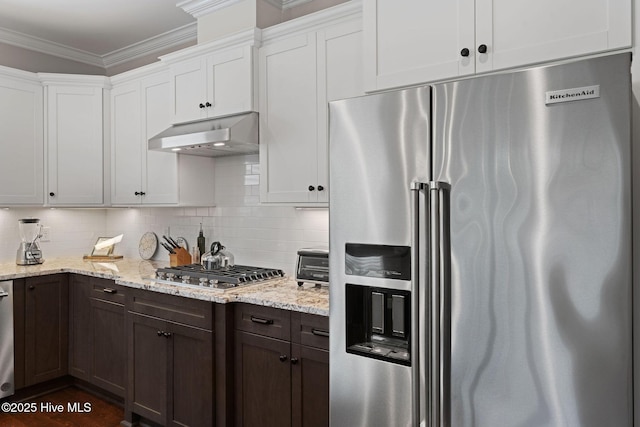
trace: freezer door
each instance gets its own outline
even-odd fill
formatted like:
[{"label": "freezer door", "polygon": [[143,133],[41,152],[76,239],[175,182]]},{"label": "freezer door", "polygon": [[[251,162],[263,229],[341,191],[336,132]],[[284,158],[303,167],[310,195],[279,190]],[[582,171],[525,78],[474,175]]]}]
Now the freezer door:
[{"label": "freezer door", "polygon": [[535,426],[632,426],[632,379],[630,177],[630,54],[621,54],[589,60],[434,86],[434,112],[433,179],[450,183],[451,321],[451,425],[456,427]]},{"label": "freezer door", "polygon": [[[330,103],[330,316],[330,418],[332,427],[400,427],[412,425],[412,372],[406,346],[411,332],[410,316],[411,263],[406,261],[411,257],[412,229],[412,195],[410,184],[414,181],[424,181],[429,177],[430,87],[423,87],[379,94]],[[365,351],[369,341],[380,342],[379,353]],[[387,354],[385,348],[395,350]]]}]

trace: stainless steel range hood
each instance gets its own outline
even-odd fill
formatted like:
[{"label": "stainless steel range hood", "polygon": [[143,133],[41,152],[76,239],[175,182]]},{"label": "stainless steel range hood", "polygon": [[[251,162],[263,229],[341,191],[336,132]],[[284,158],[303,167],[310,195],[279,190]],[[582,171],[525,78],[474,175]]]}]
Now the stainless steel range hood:
[{"label": "stainless steel range hood", "polygon": [[148,150],[172,152],[182,154],[215,157],[245,154],[257,153],[259,148],[258,125],[258,114],[254,112],[243,113],[183,123],[174,125],[148,140]]}]

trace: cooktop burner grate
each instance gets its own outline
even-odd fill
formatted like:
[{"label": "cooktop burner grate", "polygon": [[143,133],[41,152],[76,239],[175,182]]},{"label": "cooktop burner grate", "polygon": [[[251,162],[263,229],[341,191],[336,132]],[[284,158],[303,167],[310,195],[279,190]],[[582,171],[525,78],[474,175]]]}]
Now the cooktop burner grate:
[{"label": "cooktop burner grate", "polygon": [[286,276],[282,270],[276,269],[239,265],[228,268],[213,270],[206,270],[199,264],[190,264],[181,266],[161,268],[157,269],[155,279],[158,281],[195,286],[222,288],[226,289],[236,287],[242,285],[251,284],[271,279],[280,278]]}]

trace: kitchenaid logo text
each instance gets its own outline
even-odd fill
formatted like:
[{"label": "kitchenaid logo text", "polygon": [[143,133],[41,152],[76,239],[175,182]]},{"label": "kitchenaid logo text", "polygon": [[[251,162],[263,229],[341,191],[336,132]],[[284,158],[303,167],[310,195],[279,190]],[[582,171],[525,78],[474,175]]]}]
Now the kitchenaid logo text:
[{"label": "kitchenaid logo text", "polygon": [[596,98],[600,98],[600,88],[599,84],[594,86],[590,86],[577,88],[566,89],[555,91],[550,91],[546,92],[546,104],[550,104]]}]

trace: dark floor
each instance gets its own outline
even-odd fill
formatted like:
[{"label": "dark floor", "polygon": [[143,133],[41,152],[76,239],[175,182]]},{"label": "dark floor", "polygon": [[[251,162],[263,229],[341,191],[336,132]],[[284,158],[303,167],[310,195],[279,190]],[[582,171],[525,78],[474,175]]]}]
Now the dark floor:
[{"label": "dark floor", "polygon": [[[5,402],[0,410],[0,427],[56,427],[60,426],[69,427],[117,427],[123,419],[124,413],[122,408],[100,399],[75,387],[70,387],[18,404],[9,404],[15,406],[7,408]],[[53,412],[53,409],[61,409],[56,405],[62,405],[62,412]],[[29,414],[24,410],[36,410]],[[83,409],[84,413],[76,412]]]}]

